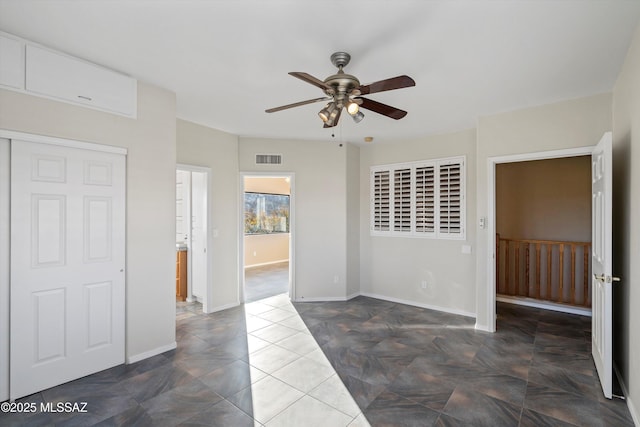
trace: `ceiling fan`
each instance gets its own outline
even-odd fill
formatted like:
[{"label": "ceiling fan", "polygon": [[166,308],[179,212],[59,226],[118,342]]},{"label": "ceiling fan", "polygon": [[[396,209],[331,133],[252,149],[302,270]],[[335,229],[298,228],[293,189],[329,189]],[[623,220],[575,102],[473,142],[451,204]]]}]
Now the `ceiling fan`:
[{"label": "ceiling fan", "polygon": [[364,118],[364,114],[360,111],[360,107],[397,120],[406,116],[408,112],[361,96],[379,92],[415,86],[415,82],[411,77],[403,75],[379,81],[366,85],[361,85],[359,81],[355,76],[344,73],[343,69],[350,61],[350,55],[345,52],[335,52],[330,57],[331,61],[338,69],[337,73],[328,77],[323,81],[304,72],[288,72],[293,76],[322,89],[326,96],[281,106],[265,110],[270,113],[317,102],[330,101],[318,114],[324,123],[325,128],[337,126],[343,107],[351,116],[357,124]]}]

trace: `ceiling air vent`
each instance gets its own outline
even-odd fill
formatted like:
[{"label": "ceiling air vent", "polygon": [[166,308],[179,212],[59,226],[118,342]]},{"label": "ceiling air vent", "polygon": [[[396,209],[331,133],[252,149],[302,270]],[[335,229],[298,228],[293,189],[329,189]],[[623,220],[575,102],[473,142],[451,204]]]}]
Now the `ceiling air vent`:
[{"label": "ceiling air vent", "polygon": [[282,164],[282,155],[278,154],[256,154],[256,164],[262,164],[277,165]]}]

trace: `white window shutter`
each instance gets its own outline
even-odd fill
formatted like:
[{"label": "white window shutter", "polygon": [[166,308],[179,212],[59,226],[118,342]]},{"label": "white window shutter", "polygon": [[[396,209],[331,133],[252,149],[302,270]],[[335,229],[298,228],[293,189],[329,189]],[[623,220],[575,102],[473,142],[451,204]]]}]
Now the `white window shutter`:
[{"label": "white window shutter", "polygon": [[463,220],[463,187],[464,183],[463,176],[463,161],[447,161],[438,164],[439,183],[438,188],[439,197],[438,203],[439,217],[438,232],[441,236],[460,237],[464,237]]},{"label": "white window shutter", "polygon": [[393,230],[397,232],[411,232],[411,168],[395,169],[394,172],[394,186],[393,201],[394,199],[393,211],[394,225]]},{"label": "white window shutter", "polygon": [[376,171],[372,173],[372,231],[390,231],[390,174],[389,170],[383,170],[381,171]]},{"label": "white window shutter", "polygon": [[415,170],[415,231],[420,234],[435,233],[435,182],[434,165],[427,165],[423,166],[417,166]]},{"label": "white window shutter", "polygon": [[371,208],[371,235],[418,237],[465,240],[465,156],[450,158],[371,167]]}]

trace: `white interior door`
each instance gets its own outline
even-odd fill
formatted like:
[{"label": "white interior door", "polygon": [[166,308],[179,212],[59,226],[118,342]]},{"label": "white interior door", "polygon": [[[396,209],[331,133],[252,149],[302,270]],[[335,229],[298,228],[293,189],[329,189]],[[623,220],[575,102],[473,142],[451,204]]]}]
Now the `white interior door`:
[{"label": "white interior door", "polygon": [[10,321],[10,292],[9,288],[10,278],[10,207],[10,143],[8,139],[0,138],[0,402],[9,399],[9,339],[10,333],[9,329]]},{"label": "white interior door", "polygon": [[191,238],[191,257],[192,289],[193,295],[203,300],[205,295],[207,278],[207,174],[202,172],[194,172],[191,172]]},{"label": "white interior door", "polygon": [[592,353],[605,397],[612,398],[612,282],[618,278],[612,278],[612,135],[609,131],[602,138],[595,148],[592,154],[592,267],[593,271],[592,282]]},{"label": "white interior door", "polygon": [[10,396],[14,399],[120,364],[124,362],[125,288],[125,155],[12,140],[11,152],[11,275]]}]

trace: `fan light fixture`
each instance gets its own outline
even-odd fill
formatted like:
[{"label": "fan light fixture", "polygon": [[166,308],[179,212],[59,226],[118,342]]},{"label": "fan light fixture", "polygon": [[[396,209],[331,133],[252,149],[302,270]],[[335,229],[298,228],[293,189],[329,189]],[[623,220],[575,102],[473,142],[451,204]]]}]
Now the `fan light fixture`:
[{"label": "fan light fixture", "polygon": [[357,103],[353,102],[350,102],[347,107],[347,112],[352,116],[356,115],[359,111],[359,107]]},{"label": "fan light fixture", "polygon": [[332,113],[335,109],[335,104],[333,103],[328,103],[318,114],[322,121],[326,123],[329,120]]},{"label": "fan light fixture", "polygon": [[359,123],[364,118],[364,114],[360,111],[359,111],[353,115],[352,116],[353,119],[355,123]]}]

